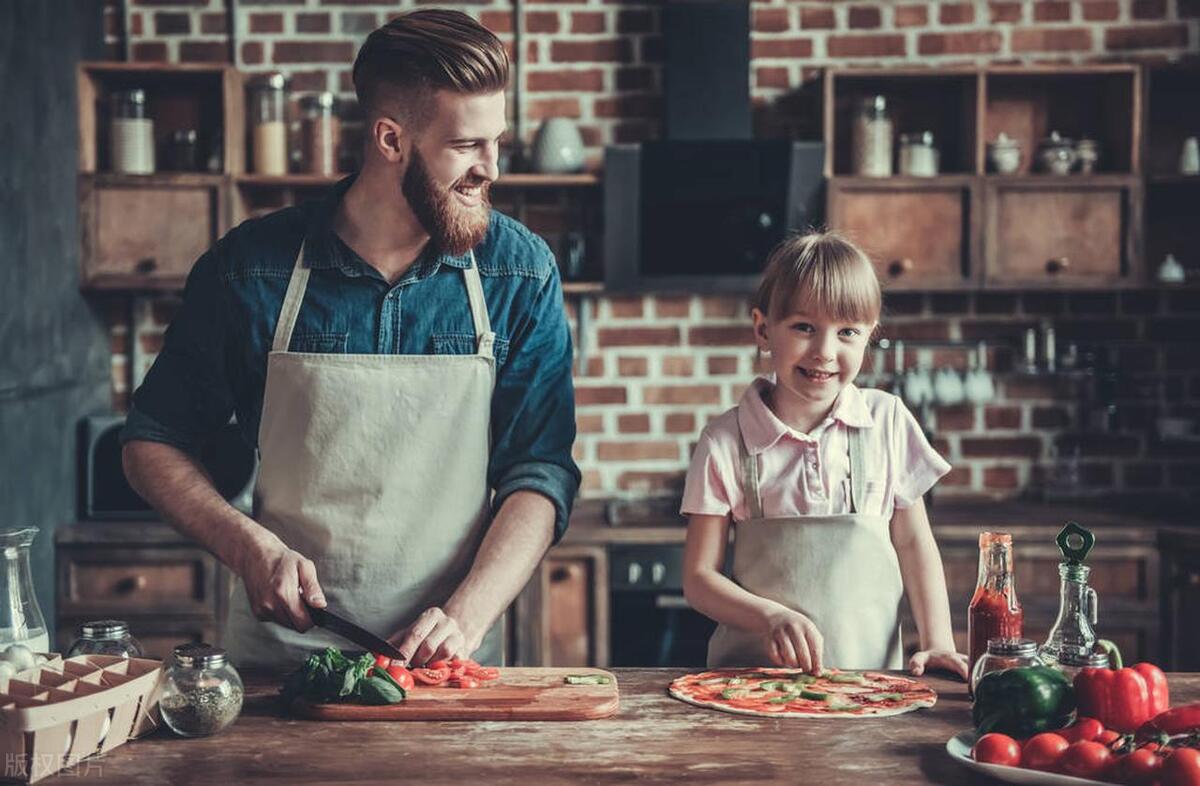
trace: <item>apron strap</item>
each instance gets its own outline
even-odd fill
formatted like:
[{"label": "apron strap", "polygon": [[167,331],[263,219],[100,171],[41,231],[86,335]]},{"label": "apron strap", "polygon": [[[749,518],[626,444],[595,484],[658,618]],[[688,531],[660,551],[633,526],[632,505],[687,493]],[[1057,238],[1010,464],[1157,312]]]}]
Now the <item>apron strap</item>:
[{"label": "apron strap", "polygon": [[850,476],[850,513],[857,513],[864,512],[858,510],[858,503],[864,499],[865,467],[866,435],[865,429],[854,427],[848,427],[848,445]]},{"label": "apron strap", "polygon": [[289,346],[299,310],[303,300],[311,271],[303,262],[305,243],[302,241],[288,285],[273,340],[272,351],[286,352]]},{"label": "apron strap", "polygon": [[739,442],[743,475],[743,484],[747,505],[752,519],[758,519],[763,518],[759,479],[759,456],[750,453],[747,447],[739,425]]},{"label": "apron strap", "polygon": [[492,357],[495,334],[492,330],[482,286],[473,251],[470,251],[470,266],[464,269],[463,273],[468,295],[478,348],[477,354],[488,357]]}]

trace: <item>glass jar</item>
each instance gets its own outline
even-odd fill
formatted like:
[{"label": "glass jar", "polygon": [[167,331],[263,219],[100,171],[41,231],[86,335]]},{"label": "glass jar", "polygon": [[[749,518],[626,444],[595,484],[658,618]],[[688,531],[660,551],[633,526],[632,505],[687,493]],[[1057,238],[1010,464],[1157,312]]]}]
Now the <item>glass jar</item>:
[{"label": "glass jar", "polygon": [[307,172],[322,175],[334,175],[338,170],[338,151],[340,139],[340,121],[335,110],[334,95],[330,92],[322,92],[304,98],[301,102],[302,116],[303,161]]},{"label": "glass jar", "polygon": [[1065,654],[1055,662],[1050,664],[1061,670],[1068,679],[1073,682],[1075,675],[1084,668],[1096,668],[1107,669],[1110,665],[1108,652],[1096,651],[1086,655],[1070,654]]},{"label": "glass jar", "polygon": [[1011,534],[984,532],[979,537],[980,550],[977,586],[968,610],[969,674],[973,670],[976,663],[987,651],[988,642],[993,639],[1021,639],[1023,631],[1023,611],[1016,595],[1012,539]]},{"label": "glass jar", "polygon": [[160,711],[165,724],[182,737],[196,737],[212,735],[229,726],[237,717],[241,710],[244,696],[244,686],[239,674],[228,661],[225,650],[203,643],[190,643],[174,647],[171,663],[165,668],[160,706]]},{"label": "glass jar", "polygon": [[1013,668],[1045,665],[1038,653],[1038,645],[1034,640],[1019,638],[993,638],[988,641],[986,653],[977,660],[970,673],[969,688],[972,694],[980,679],[986,674],[990,672]]},{"label": "glass jar", "polygon": [[1043,170],[1048,173],[1058,175],[1065,175],[1070,173],[1077,159],[1076,149],[1071,139],[1061,136],[1057,131],[1053,131],[1050,135],[1041,141],[1038,150],[1038,158]]},{"label": "glass jar", "polygon": [[3,550],[3,559],[0,563],[0,649],[15,644],[22,644],[36,653],[46,653],[49,649],[49,638],[44,619],[34,591],[30,565],[30,548],[39,531],[36,527],[0,531],[0,546]]},{"label": "glass jar", "polygon": [[155,171],[154,122],[147,114],[145,90],[135,88],[113,92],[111,100],[110,136],[110,164],[113,172],[135,174],[151,174]]},{"label": "glass jar", "polygon": [[880,177],[887,177],[893,175],[892,158],[893,124],[887,109],[887,102],[885,96],[877,95],[861,103],[853,125],[852,135],[853,173],[857,175]]},{"label": "glass jar", "polygon": [[252,162],[254,173],[277,176],[287,174],[288,168],[285,86],[285,79],[281,73],[271,73],[251,83],[249,88],[250,102],[250,121],[252,128]]},{"label": "glass jar", "polygon": [[198,170],[198,136],[195,129],[176,129],[170,136],[166,154],[166,168],[175,171],[189,172]]},{"label": "glass jar", "polygon": [[79,637],[71,646],[67,653],[67,657],[82,655],[111,655],[127,658],[144,656],[140,643],[130,633],[128,624],[124,621],[116,620],[100,620],[84,623],[79,630]]},{"label": "glass jar", "polygon": [[926,131],[918,133],[901,135],[900,140],[899,169],[902,176],[933,177],[938,174],[939,166],[939,151],[934,145],[934,138],[932,132]]}]

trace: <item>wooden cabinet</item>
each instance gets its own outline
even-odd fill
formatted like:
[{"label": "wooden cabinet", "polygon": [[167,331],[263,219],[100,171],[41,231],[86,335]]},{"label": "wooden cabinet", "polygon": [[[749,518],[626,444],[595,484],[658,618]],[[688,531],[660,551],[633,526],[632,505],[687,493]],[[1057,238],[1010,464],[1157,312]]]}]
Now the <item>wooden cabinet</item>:
[{"label": "wooden cabinet", "polygon": [[607,548],[596,545],[558,545],[550,551],[512,608],[508,660],[511,665],[532,666],[606,666],[608,662],[609,592]]},{"label": "wooden cabinet", "polygon": [[1165,668],[1174,671],[1200,671],[1200,626],[1196,625],[1200,617],[1200,530],[1164,530],[1158,538],[1163,558],[1161,581],[1162,663]]}]

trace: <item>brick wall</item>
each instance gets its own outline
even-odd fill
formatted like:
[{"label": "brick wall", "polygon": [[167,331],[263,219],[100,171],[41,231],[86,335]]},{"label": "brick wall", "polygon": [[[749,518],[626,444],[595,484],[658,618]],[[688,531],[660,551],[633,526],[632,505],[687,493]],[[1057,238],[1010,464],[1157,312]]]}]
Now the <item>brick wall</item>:
[{"label": "brick wall", "polygon": [[[1152,426],[1160,414],[1200,417],[1200,356],[1188,338],[1200,332],[1200,296],[1196,292],[905,294],[887,298],[886,334],[909,341],[990,339],[998,396],[989,405],[933,411],[928,422],[936,444],[956,468],[940,485],[941,493],[1011,496],[1037,491],[1048,479],[1061,481],[1068,456],[1082,496],[1112,492],[1194,494],[1200,471],[1200,444],[1159,440]],[[1137,60],[1194,58],[1200,49],[1200,0],[1011,0],[991,2],[786,2],[754,2],[752,79],[755,100],[767,109],[829,64]],[[567,302],[573,321],[578,307],[590,310],[579,346],[577,455],[587,496],[677,494],[696,435],[708,420],[733,404],[755,371],[745,300],[741,297],[590,297]],[[248,71],[278,69],[288,74],[297,90],[332,89],[349,98],[349,63],[366,32],[412,4],[356,0],[201,0],[129,0],[110,28],[110,50],[137,60],[229,61]],[[530,139],[541,117],[563,114],[578,119],[595,164],[603,144],[651,138],[658,132],[660,44],[656,4],[591,0],[532,0],[526,5],[525,134]],[[1026,376],[1013,368],[1024,329],[1053,319],[1061,342],[1080,341],[1116,346],[1120,358],[1117,413],[1112,431],[1077,435],[1081,398],[1093,383],[1086,377]],[[129,372],[128,304],[112,303],[114,403],[126,407],[130,376],[139,376],[158,349],[176,303],[168,298],[145,304],[134,326],[144,368]],[[511,43],[511,5],[484,2],[442,4],[473,14]],[[928,364],[964,366],[965,351],[925,348],[918,357]],[[891,358],[882,356],[864,382],[890,385]],[[534,212],[529,225],[546,233],[557,227],[554,211]]]}]

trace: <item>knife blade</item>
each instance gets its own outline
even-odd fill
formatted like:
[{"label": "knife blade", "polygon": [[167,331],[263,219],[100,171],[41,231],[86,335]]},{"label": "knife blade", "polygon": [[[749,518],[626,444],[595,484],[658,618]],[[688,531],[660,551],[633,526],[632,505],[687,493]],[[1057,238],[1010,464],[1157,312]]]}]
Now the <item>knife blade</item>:
[{"label": "knife blade", "polygon": [[407,662],[403,655],[394,645],[347,619],[325,608],[317,608],[306,603],[309,615],[315,625],[332,632],[348,640],[369,652],[381,654]]}]

